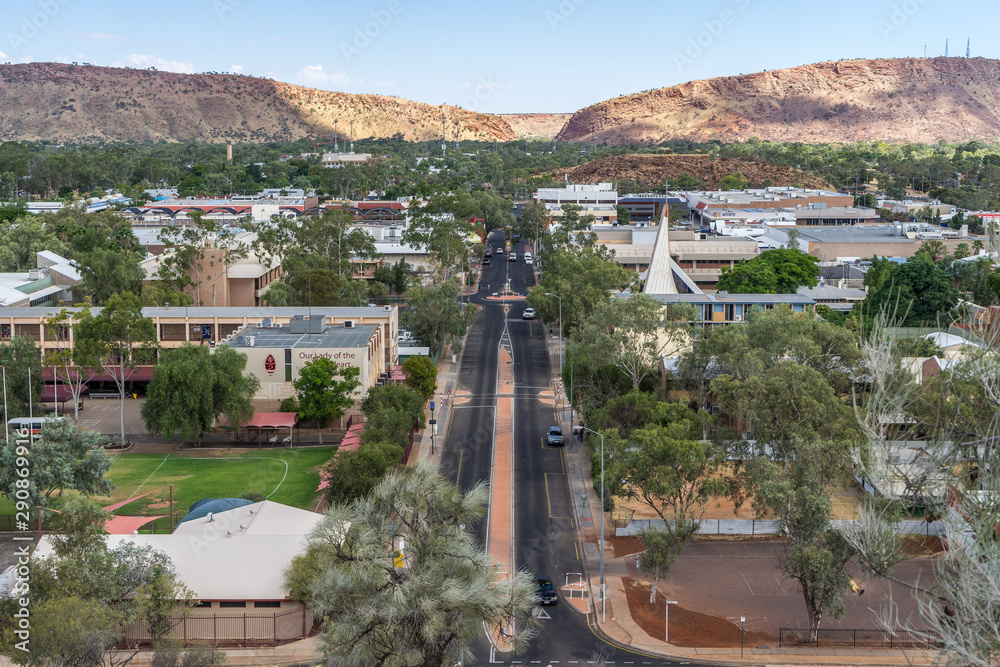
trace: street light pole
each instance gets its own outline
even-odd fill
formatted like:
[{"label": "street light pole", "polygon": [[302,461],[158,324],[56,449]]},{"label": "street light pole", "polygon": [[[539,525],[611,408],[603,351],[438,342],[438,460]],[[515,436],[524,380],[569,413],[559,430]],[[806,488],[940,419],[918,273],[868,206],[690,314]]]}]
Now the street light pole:
[{"label": "street light pole", "polygon": [[562,375],[564,362],[563,349],[563,339],[562,316],[562,301],[561,296],[551,293],[544,293],[545,296],[553,296],[559,300],[559,328],[560,350],[560,378]]},{"label": "street light pole", "polygon": [[669,630],[668,626],[669,618],[669,606],[672,604],[676,604],[679,602],[675,601],[665,600],[665,642],[669,644]]},{"label": "street light pole", "polygon": [[606,622],[605,583],[605,579],[604,572],[605,568],[604,557],[604,488],[604,435],[582,425],[581,428],[589,432],[600,436],[601,440],[601,468],[600,491],[600,565],[600,585],[602,597],[602,622]]}]

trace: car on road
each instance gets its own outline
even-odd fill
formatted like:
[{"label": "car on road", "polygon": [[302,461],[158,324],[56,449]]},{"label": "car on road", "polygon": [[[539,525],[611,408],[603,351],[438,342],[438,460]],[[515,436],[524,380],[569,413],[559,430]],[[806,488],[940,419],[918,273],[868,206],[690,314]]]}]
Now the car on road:
[{"label": "car on road", "polygon": [[560,446],[564,445],[565,441],[563,433],[559,426],[552,426],[548,428],[547,437],[547,444],[550,446]]},{"label": "car on road", "polygon": [[544,576],[539,576],[535,578],[537,590],[537,594],[539,598],[539,604],[544,605],[555,605],[558,601],[558,597],[554,586],[550,577]]},{"label": "car on road", "polygon": [[517,257],[515,252],[511,252],[509,256],[509,262],[515,262],[517,261]]},{"label": "car on road", "polygon": [[524,262],[527,264],[531,264],[532,262],[532,255],[530,252],[527,252],[523,253]]},{"label": "car on road", "polygon": [[529,307],[524,310],[523,315],[523,319],[528,320],[535,319],[536,315],[535,308]]},{"label": "car on road", "polygon": [[489,258],[492,256],[492,252],[488,249],[486,249],[484,253],[484,258]]},{"label": "car on road", "polygon": [[482,263],[484,265],[491,265],[491,260],[490,256],[485,256]]},{"label": "car on road", "polygon": [[504,247],[498,247],[495,249],[495,253],[499,255],[504,253],[503,248]]}]

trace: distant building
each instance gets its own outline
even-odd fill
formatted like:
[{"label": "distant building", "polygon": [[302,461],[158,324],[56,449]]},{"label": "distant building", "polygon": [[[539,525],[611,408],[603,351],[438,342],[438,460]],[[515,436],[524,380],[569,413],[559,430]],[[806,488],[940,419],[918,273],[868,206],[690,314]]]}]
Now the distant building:
[{"label": "distant building", "polygon": [[828,207],[824,204],[812,204],[807,207],[795,210],[795,225],[816,226],[830,226],[853,225],[869,222],[874,222],[878,216],[874,209],[849,207]]},{"label": "distant building", "polygon": [[83,281],[78,264],[49,251],[36,252],[36,267],[22,273],[0,273],[0,308],[50,306],[60,302],[73,302],[73,289]]},{"label": "distant building", "polygon": [[539,202],[559,206],[563,204],[589,204],[593,205],[600,204],[615,206],[618,202],[618,194],[611,183],[600,183],[598,184],[568,184],[563,188],[538,188],[535,199]]},{"label": "distant building", "polygon": [[755,309],[768,310],[778,306],[788,306],[793,312],[812,312],[815,308],[815,302],[807,296],[799,294],[730,294],[725,291],[713,295],[703,294],[694,294],[650,295],[665,305],[680,303],[690,304],[696,307],[697,316],[693,323],[697,326],[715,326],[742,322],[749,313]]},{"label": "distant building", "polygon": [[333,168],[348,165],[358,165],[367,163],[373,159],[373,155],[366,153],[324,153],[321,159],[322,164],[326,167]]},{"label": "distant building", "polygon": [[767,187],[769,188],[714,192],[708,191],[686,193],[689,216],[696,220],[701,221],[703,211],[713,210],[760,209],[760,212],[772,210],[804,208],[812,204],[824,204],[828,207],[846,207],[853,206],[853,196],[824,190],[783,187]]}]

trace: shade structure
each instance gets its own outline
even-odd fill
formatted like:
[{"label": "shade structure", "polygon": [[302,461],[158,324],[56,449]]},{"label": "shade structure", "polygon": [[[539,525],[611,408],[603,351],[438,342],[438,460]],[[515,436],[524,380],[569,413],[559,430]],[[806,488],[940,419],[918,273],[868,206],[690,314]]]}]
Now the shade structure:
[{"label": "shade structure", "polygon": [[162,516],[146,517],[138,516],[115,516],[108,520],[105,525],[106,532],[111,535],[122,535],[131,534],[136,531],[144,525],[148,523],[164,517]]},{"label": "shade structure", "polygon": [[[44,386],[39,398],[40,402],[47,403],[63,402],[72,400],[73,396],[69,385],[62,383],[48,384]],[[80,390],[81,395],[88,392],[88,388],[84,385]]]},{"label": "shade structure", "polygon": [[298,420],[298,415],[294,412],[256,412],[250,422],[244,425],[245,428],[290,428],[294,427]]}]

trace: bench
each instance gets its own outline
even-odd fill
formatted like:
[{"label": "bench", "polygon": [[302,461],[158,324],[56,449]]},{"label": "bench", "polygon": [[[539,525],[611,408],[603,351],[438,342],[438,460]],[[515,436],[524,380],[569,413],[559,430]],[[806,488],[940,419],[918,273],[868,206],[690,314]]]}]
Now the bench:
[{"label": "bench", "polygon": [[121,394],[117,392],[94,392],[89,394],[90,397],[96,399],[121,399]]}]

